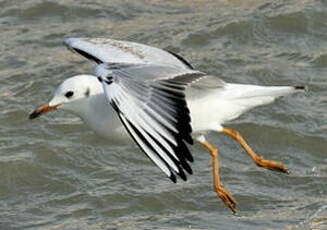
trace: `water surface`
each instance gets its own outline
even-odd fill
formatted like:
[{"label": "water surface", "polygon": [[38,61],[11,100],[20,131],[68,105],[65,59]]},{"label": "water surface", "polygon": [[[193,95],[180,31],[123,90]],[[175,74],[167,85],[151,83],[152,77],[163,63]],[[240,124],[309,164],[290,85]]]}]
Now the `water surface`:
[{"label": "water surface", "polygon": [[[226,230],[243,229],[327,229],[327,168],[326,163],[327,113],[327,3],[322,0],[246,0],[139,1],[99,0],[94,1],[70,0],[47,1],[35,0],[16,1],[2,0],[0,4],[0,107],[0,229],[222,229]],[[209,140],[220,147],[222,162],[222,176],[224,184],[235,196],[238,201],[239,213],[236,217],[218,200],[212,190],[210,157],[199,145],[192,148],[195,161],[193,165],[194,173],[186,183],[172,184],[136,147],[116,145],[97,137],[83,125],[79,119],[62,112],[55,112],[35,121],[27,120],[28,113],[37,105],[47,101],[58,84],[65,79],[75,74],[92,72],[92,64],[67,50],[62,44],[63,39],[68,37],[105,37],[144,43],[177,52],[190,61],[197,69],[220,77],[229,82],[269,85],[309,85],[309,93],[294,95],[278,100],[275,104],[253,110],[227,126],[241,131],[255,150],[268,158],[284,162],[291,170],[291,175],[284,175],[257,168],[234,141],[222,135],[210,133]]]}]

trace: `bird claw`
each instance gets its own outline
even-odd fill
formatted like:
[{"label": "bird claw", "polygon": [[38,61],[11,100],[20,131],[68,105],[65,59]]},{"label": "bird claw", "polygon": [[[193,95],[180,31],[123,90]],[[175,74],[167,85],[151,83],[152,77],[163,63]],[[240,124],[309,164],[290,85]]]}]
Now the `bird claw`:
[{"label": "bird claw", "polygon": [[289,171],[282,163],[270,160],[266,160],[261,155],[260,157],[256,159],[256,165],[260,167],[261,167],[274,171],[276,171],[289,174]]},{"label": "bird claw", "polygon": [[231,193],[222,186],[219,186],[215,188],[217,194],[226,206],[230,209],[231,209],[233,213],[236,213],[236,200],[231,194]]}]

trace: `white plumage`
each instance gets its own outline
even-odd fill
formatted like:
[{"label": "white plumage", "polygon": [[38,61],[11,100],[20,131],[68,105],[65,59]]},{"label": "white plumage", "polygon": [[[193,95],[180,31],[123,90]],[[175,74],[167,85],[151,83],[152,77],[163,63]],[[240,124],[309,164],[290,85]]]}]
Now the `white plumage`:
[{"label": "white plumage", "polygon": [[217,150],[200,135],[205,132],[210,131],[224,132],[238,141],[258,165],[277,171],[287,172],[286,168],[280,163],[272,162],[260,163],[264,158],[256,155],[243,139],[238,132],[224,129],[223,124],[238,117],[252,108],[273,102],[276,98],[293,93],[304,88],[289,86],[263,86],[227,83],[219,78],[197,71],[183,58],[177,54],[141,44],[109,39],[90,39],[72,38],[64,41],[68,48],[97,63],[95,76],[91,75],[78,75],[65,80],[57,89],[53,97],[47,105],[40,106],[30,116],[31,120],[45,112],[56,109],[62,109],[79,116],[89,128],[102,137],[112,140],[130,140],[129,135],[135,142],[158,167],[172,180],[176,181],[175,174],[186,180],[184,170],[191,175],[192,171],[188,163],[194,161],[185,143],[192,143],[192,136],[206,147],[213,156],[215,185],[216,192],[231,209],[235,212],[235,200],[222,186],[217,178]]}]

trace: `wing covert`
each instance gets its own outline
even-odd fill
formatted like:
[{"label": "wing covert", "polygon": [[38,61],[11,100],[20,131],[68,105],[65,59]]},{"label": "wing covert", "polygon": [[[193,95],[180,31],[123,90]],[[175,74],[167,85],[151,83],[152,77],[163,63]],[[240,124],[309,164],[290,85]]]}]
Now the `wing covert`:
[{"label": "wing covert", "polygon": [[193,68],[185,59],[178,55],[174,53],[163,50],[158,48],[145,45],[133,42],[116,40],[112,39],[102,38],[69,38],[64,40],[64,44],[71,50],[78,53],[82,56],[97,63],[98,64],[111,62],[147,64],[161,64],[171,66],[175,66],[182,69],[186,69]]}]

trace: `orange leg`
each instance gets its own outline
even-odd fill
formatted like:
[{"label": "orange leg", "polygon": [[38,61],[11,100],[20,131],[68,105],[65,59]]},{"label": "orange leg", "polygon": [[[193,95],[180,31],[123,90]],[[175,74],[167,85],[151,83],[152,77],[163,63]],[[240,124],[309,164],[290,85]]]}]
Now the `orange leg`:
[{"label": "orange leg", "polygon": [[285,173],[289,173],[288,170],[282,163],[270,160],[267,160],[263,157],[255,153],[252,149],[246,142],[239,132],[238,131],[226,128],[223,128],[222,132],[230,136],[240,143],[240,145],[244,148],[247,153],[256,164],[257,166],[265,168],[270,170],[277,171]]},{"label": "orange leg", "polygon": [[235,198],[231,195],[229,191],[224,188],[221,182],[220,177],[219,158],[219,154],[218,150],[215,146],[208,142],[204,140],[199,142],[208,150],[211,155],[212,159],[212,170],[214,187],[215,191],[227,207],[229,207],[235,214],[236,212],[236,202]]}]

